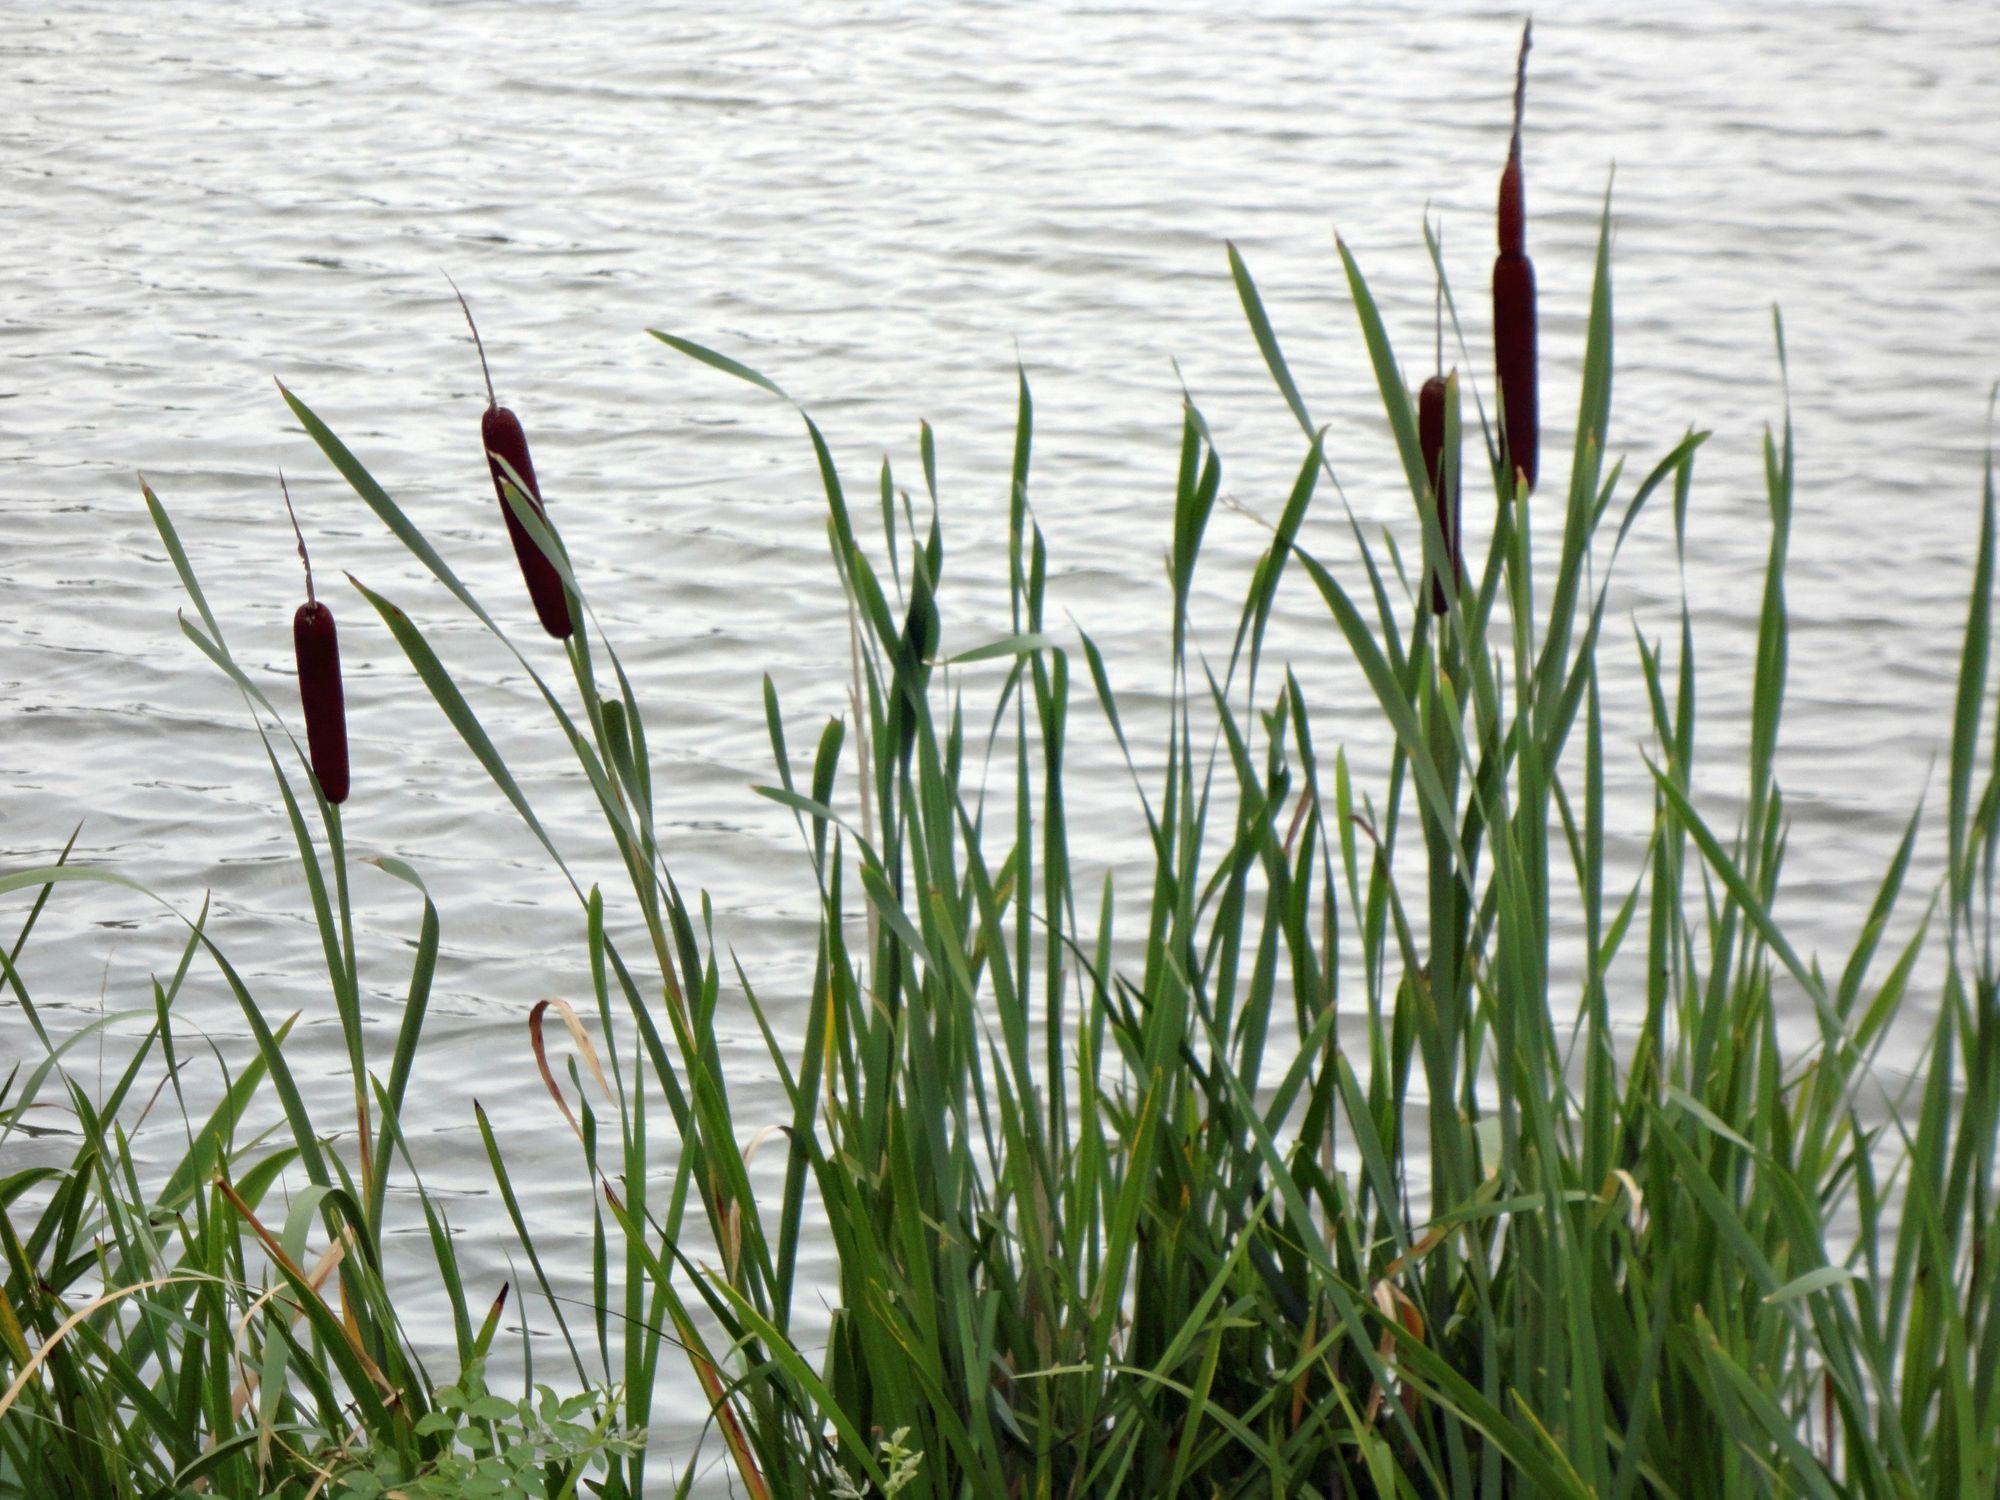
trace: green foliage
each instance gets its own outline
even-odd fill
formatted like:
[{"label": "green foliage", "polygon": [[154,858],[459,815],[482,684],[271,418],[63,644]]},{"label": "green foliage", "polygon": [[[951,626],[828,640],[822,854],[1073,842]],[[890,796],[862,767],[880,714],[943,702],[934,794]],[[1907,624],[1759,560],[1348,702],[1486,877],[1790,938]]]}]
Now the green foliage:
[{"label": "green foliage", "polygon": [[474,1361],[456,1382],[433,1393],[432,1410],[415,1425],[420,1434],[441,1440],[442,1450],[411,1473],[394,1451],[377,1450],[357,1464],[336,1470],[331,1493],[346,1500],[375,1500],[391,1494],[398,1500],[570,1500],[589,1464],[605,1456],[636,1454],[644,1435],[623,1432],[614,1425],[621,1398],[615,1390],[587,1390],[564,1398],[547,1385],[536,1386],[534,1398],[509,1399],[490,1393],[483,1379],[483,1361]]}]

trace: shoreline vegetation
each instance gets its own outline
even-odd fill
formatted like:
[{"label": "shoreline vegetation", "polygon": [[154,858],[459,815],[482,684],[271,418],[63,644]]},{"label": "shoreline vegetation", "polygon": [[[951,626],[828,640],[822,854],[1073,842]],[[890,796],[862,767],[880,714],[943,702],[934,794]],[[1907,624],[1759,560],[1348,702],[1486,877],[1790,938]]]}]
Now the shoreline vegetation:
[{"label": "shoreline vegetation", "polygon": [[[575,890],[590,1000],[538,1003],[527,1019],[537,1068],[595,1190],[587,1266],[552,1266],[513,1194],[506,1141],[477,1121],[523,1259],[520,1287],[471,1286],[404,1130],[444,921],[415,867],[376,857],[421,903],[394,1045],[370,1052],[341,818],[348,771],[330,608],[313,592],[296,625],[307,737],[240,662],[159,497],[144,497],[192,607],[180,629],[242,691],[263,736],[309,894],[352,1084],[343,1119],[314,1118],[284,1056],[292,1019],[268,1016],[202,912],[188,920],[177,966],[122,1013],[70,1037],[48,1031],[22,971],[38,915],[74,883],[142,887],[70,860],[6,874],[5,990],[44,1051],[0,1075],[0,1141],[52,1106],[73,1117],[70,1162],[0,1173],[0,1496],[639,1496],[721,1482],[752,1500],[1288,1495],[1567,1500],[1903,1499],[2000,1494],[2000,965],[1991,943],[2000,803],[1992,648],[1996,496],[1988,457],[1940,816],[1912,817],[1848,952],[1801,956],[1773,916],[1789,826],[1774,767],[1784,701],[1793,451],[1788,417],[1763,445],[1770,529],[1739,822],[1724,828],[1694,800],[1696,635],[1683,598],[1676,641],[1611,644],[1600,633],[1618,548],[1646,509],[1668,507],[1683,550],[1700,432],[1638,474],[1611,460],[1612,312],[1607,201],[1597,249],[1574,447],[1565,466],[1514,409],[1490,414],[1444,363],[1412,392],[1351,248],[1335,241],[1422,537],[1413,558],[1353,527],[1359,564],[1341,578],[1298,542],[1309,509],[1340,503],[1327,449],[1236,248],[1227,259],[1257,350],[1301,430],[1295,478],[1233,622],[1195,621],[1189,599],[1223,464],[1191,395],[1172,472],[1166,733],[1136,744],[1097,646],[1044,618],[1050,547],[1034,512],[1033,397],[1022,373],[1010,483],[1007,628],[943,658],[950,591],[931,430],[920,430],[922,510],[882,471],[878,535],[801,407],[856,638],[854,716],[801,727],[763,685],[775,779],[756,790],[792,814],[820,903],[811,991],[778,999],[714,942],[706,899],[687,895],[653,818],[653,729],[538,488],[520,420],[490,394],[480,436],[527,587],[491,613],[353,452],[296,392],[282,400],[362,502],[517,660],[571,751],[627,879],[618,892],[579,882],[419,621],[357,578],[345,650],[402,654],[478,765]],[[1152,861],[1138,878],[1079,883],[1063,779],[1073,714],[1099,721],[1124,756]],[[1281,583],[1325,605],[1325,649],[1352,657],[1393,745],[1384,780],[1360,785],[1320,705],[1265,642]],[[1634,881],[1608,872],[1601,673],[1636,672],[1652,713],[1652,821]],[[175,998],[199,965],[234,993],[254,1048],[203,1113],[182,1096]],[[1502,403],[1535,380],[1518,90],[1494,282]],[[381,1267],[384,1230],[419,1215],[452,1343],[425,1362]],[[761,1029],[787,1105],[775,1120],[736,1105],[720,1041],[747,1016]],[[647,1446],[656,1382],[684,1360],[709,1404],[695,1452]],[[1877,1049],[1916,1014],[1936,1016],[1914,1097],[1878,1122]],[[561,1348],[526,1384],[498,1374],[507,1298],[535,1298]],[[160,1073],[186,1143],[170,1171],[141,1176],[129,1135]],[[67,1065],[79,1041],[137,1013],[145,1036],[107,1089]],[[676,333],[656,338],[787,403],[772,379]],[[1496,517],[1486,557],[1463,556],[1460,506],[1473,497]],[[560,643],[570,680],[551,679],[513,637],[538,625]],[[1938,889],[1905,891],[1914,849],[1942,827]],[[1584,933],[1580,981],[1558,984],[1553,928]],[[823,1234],[838,1262],[829,1285],[803,1276],[802,1249]],[[1777,1024],[1778,999],[1812,1022],[1805,1042]],[[589,1307],[554,1295],[560,1277],[587,1278]],[[243,1121],[268,1100],[283,1123],[251,1134]]]}]

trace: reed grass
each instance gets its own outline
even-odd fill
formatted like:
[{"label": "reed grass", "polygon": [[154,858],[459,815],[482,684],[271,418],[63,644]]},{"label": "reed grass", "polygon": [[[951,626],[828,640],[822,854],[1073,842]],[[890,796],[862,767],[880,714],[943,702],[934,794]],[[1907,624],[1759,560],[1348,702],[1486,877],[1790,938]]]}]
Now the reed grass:
[{"label": "reed grass", "polygon": [[[2000,977],[1990,940],[2000,808],[1991,660],[1995,502],[1989,461],[1949,741],[1940,888],[1904,891],[1924,820],[1913,814],[1850,950],[1823,962],[1800,955],[1775,915],[1789,823],[1774,767],[1786,687],[1786,562],[1795,473],[1788,417],[1764,441],[1769,533],[1740,817],[1720,828],[1694,797],[1696,634],[1684,598],[1672,647],[1602,636],[1618,550],[1648,506],[1668,506],[1682,546],[1700,434],[1691,432],[1635,481],[1611,454],[1612,304],[1606,208],[1566,485],[1517,492],[1481,412],[1496,526],[1488,557],[1430,605],[1453,560],[1428,465],[1411,394],[1355,255],[1337,247],[1423,542],[1412,571],[1353,527],[1358,567],[1345,579],[1300,544],[1309,509],[1333,503],[1330,458],[1240,255],[1228,258],[1254,342],[1302,432],[1295,477],[1216,661],[1193,589],[1223,461],[1191,399],[1171,473],[1171,694],[1162,741],[1137,744],[1102,652],[1048,618],[1049,542],[1034,510],[1033,398],[1022,376],[1010,476],[1005,630],[954,656],[932,433],[921,431],[922,518],[881,478],[880,534],[867,543],[829,444],[801,409],[856,634],[856,713],[801,730],[765,682],[774,779],[759,792],[794,815],[821,914],[810,987],[779,998],[714,942],[708,903],[683,895],[656,823],[649,719],[557,528],[512,472],[502,496],[566,590],[565,682],[513,642],[525,610],[489,611],[351,449],[292,391],[289,409],[370,510],[515,657],[571,750],[627,881],[615,895],[580,880],[418,620],[355,582],[466,747],[572,887],[584,928],[591,999],[529,1017],[535,1057],[596,1187],[585,1312],[549,1296],[577,1390],[616,1393],[604,1433],[647,1427],[665,1359],[685,1360],[708,1403],[698,1450],[668,1456],[625,1441],[590,1450],[602,1494],[689,1493],[716,1456],[748,1497],[1331,1496],[1478,1499],[1988,1496],[2000,1488],[2000,1228],[1993,1206],[2000,1111]],[[275,1087],[290,1136],[250,1167],[205,1126],[174,1181],[188,1247],[93,1261],[91,1287],[139,1287],[183,1254],[203,1275],[121,1336],[61,1344],[6,1412],[0,1480],[89,1456],[80,1432],[124,1434],[159,1494],[209,1453],[247,1473],[261,1430],[217,1405],[229,1297],[248,1295],[249,1183],[296,1178],[290,1260],[313,1233],[343,1248],[340,1314],[278,1256],[276,1285],[305,1316],[260,1327],[270,1427],[345,1432],[436,1473],[433,1391],[368,1264],[437,945],[429,899],[401,1040],[379,1083],[362,1046],[339,808],[316,797],[325,866],[273,743],[356,1080],[350,1151],[329,1151],[297,1098],[275,1031],[239,988],[257,1059],[232,1089]],[[1265,657],[1281,586],[1324,604],[1323,649],[1357,665],[1392,745],[1382,782],[1363,785],[1291,663]],[[1108,733],[1127,763],[1149,866],[1086,884],[1064,783],[1072,734]],[[1652,816],[1637,877],[1620,885],[1608,859],[1604,681],[1635,672],[1652,712]],[[761,1028],[787,1104],[773,1119],[738,1103],[721,1040],[745,1013]],[[1884,1037],[1935,1009],[1919,1097],[1877,1122]],[[263,709],[271,707],[230,654],[163,507],[148,500],[201,620],[182,628]],[[486,1349],[440,1218],[431,1221],[464,1369]],[[482,1116],[481,1135],[533,1276],[552,1279],[512,1187],[506,1144]],[[57,1210],[10,1277],[83,1254]],[[677,334],[672,349],[789,402],[771,378]],[[832,1286],[800,1269],[817,1222],[837,1253]],[[1584,936],[1574,980],[1555,939],[1559,900]],[[752,1172],[749,1141],[769,1125],[782,1170]],[[1442,454],[1473,429],[1447,385]],[[91,1199],[107,1222],[140,1198],[129,1183]],[[1811,1017],[1803,1045],[1779,1028],[1781,1005]],[[572,1038],[560,1069],[543,1030],[555,1018]],[[208,1185],[226,1163],[242,1207]]]}]

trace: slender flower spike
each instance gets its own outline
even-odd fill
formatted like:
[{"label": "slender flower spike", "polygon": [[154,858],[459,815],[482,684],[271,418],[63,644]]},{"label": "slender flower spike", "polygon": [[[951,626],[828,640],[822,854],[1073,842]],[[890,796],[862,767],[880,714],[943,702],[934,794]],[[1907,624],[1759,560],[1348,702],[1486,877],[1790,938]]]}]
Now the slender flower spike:
[{"label": "slender flower spike", "polygon": [[281,486],[305,568],[308,599],[294,614],[294,644],[302,708],[306,724],[309,758],[314,775],[326,800],[337,805],[345,802],[349,791],[349,760],[336,628],[331,608],[316,600],[307,550],[281,474]]},{"label": "slender flower spike", "polygon": [[517,415],[496,401],[484,350],[467,303],[453,286],[473,334],[489,396],[489,404],[482,417],[482,439],[496,493],[526,585],[543,628],[554,638],[567,639],[574,632],[562,576],[530,535],[507,500],[508,469],[518,480],[522,491],[538,518],[547,520],[525,435]]},{"label": "slender flower spike", "polygon": [[1538,419],[1535,278],[1532,264],[1525,251],[1525,216],[1521,142],[1527,59],[1531,44],[1531,23],[1523,29],[1517,68],[1512,136],[1508,158],[1501,180],[1498,209],[1499,252],[1493,271],[1493,325],[1497,379],[1502,421],[1502,457],[1511,495],[1517,472],[1528,489],[1535,487],[1538,465]]},{"label": "slender flower spike", "polygon": [[[1451,579],[1450,592],[1455,593],[1463,584],[1463,565],[1460,532],[1460,455],[1446,452],[1447,409],[1452,383],[1445,375],[1433,375],[1421,386],[1418,404],[1418,437],[1435,507],[1438,524],[1450,566]],[[1431,602],[1434,614],[1446,614],[1449,608],[1448,591],[1442,573],[1432,573]]]}]

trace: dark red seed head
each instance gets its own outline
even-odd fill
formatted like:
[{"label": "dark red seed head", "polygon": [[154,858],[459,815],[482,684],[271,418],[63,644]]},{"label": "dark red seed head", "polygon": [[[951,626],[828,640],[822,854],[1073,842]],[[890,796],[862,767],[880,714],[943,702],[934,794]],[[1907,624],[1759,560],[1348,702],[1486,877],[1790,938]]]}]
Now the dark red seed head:
[{"label": "dark red seed head", "polygon": [[1518,56],[1509,154],[1501,180],[1497,220],[1500,252],[1493,271],[1494,338],[1502,424],[1503,471],[1509,498],[1515,493],[1518,473],[1531,491],[1536,482],[1538,462],[1538,417],[1535,286],[1533,267],[1525,252],[1525,212],[1521,146],[1527,60],[1532,43],[1531,24],[1524,26]]},{"label": "dark red seed head", "polygon": [[347,799],[349,788],[349,761],[336,629],[331,609],[315,600],[299,606],[294,618],[294,637],[301,701],[306,725],[309,755],[313,771],[327,800],[338,805]]},{"label": "dark red seed head", "polygon": [[1496,260],[1493,275],[1494,342],[1501,417],[1504,468],[1510,499],[1514,488],[1514,476],[1518,470],[1530,491],[1536,483],[1538,455],[1538,419],[1535,280],[1531,261],[1524,255],[1502,253]]},{"label": "dark red seed head", "polygon": [[482,436],[496,493],[529,592],[542,625],[553,638],[567,639],[574,631],[561,576],[520,521],[506,499],[507,467],[513,469],[536,516],[546,518],[523,428],[512,410],[497,405],[488,407],[482,418]]},{"label": "dark red seed head", "polygon": [[[1450,566],[1453,592],[1463,584],[1463,568],[1460,535],[1460,468],[1457,453],[1446,454],[1446,411],[1449,388],[1446,376],[1433,375],[1420,388],[1418,407],[1418,431],[1420,447],[1430,484],[1439,527]],[[1432,573],[1431,600],[1434,614],[1447,613],[1449,603],[1443,575]]]},{"label": "dark red seed head", "polygon": [[561,575],[518,519],[507,499],[508,468],[512,469],[537,517],[546,523],[546,516],[523,429],[515,413],[497,403],[489,368],[476,325],[465,299],[452,281],[453,289],[475,341],[490,402],[482,417],[482,439],[496,493],[522,573],[541,624],[552,637],[567,640],[574,632]]}]

